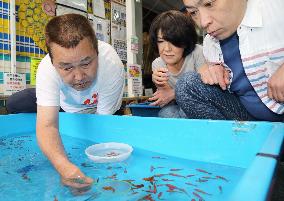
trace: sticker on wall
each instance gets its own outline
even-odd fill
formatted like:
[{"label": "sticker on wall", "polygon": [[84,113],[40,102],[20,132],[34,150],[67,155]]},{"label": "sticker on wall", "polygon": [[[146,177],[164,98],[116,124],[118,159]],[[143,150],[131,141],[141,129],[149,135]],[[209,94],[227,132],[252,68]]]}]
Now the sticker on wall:
[{"label": "sticker on wall", "polygon": [[131,39],[131,50],[134,54],[138,54],[139,48],[139,40],[137,36],[132,36]]},{"label": "sticker on wall", "polygon": [[107,43],[110,43],[110,21],[108,20],[103,19],[95,16],[91,14],[89,14],[88,17],[95,31],[97,39],[103,41]]},{"label": "sticker on wall", "polygon": [[116,51],[122,61],[127,61],[127,54],[126,35],[126,7],[122,5],[115,3],[112,2],[111,5],[111,33],[112,45]]},{"label": "sticker on wall", "polygon": [[56,0],[57,5],[58,4],[65,5],[69,7],[81,10],[87,12],[87,0]]},{"label": "sticker on wall", "polygon": [[137,64],[127,64],[127,78],[128,86],[127,84],[128,90],[128,95],[129,97],[142,96],[143,92],[142,81],[142,73],[141,66]]},{"label": "sticker on wall", "polygon": [[36,85],[36,75],[38,67],[41,61],[41,59],[35,58],[31,58],[30,67],[30,84],[34,86]]},{"label": "sticker on wall", "polygon": [[96,16],[103,18],[105,18],[105,7],[104,0],[93,0],[93,14]]},{"label": "sticker on wall", "polygon": [[20,91],[26,88],[26,79],[25,74],[13,73],[4,73],[4,95],[11,95],[16,92]]},{"label": "sticker on wall", "polygon": [[87,12],[85,12],[81,10],[69,7],[67,7],[63,5],[57,5],[56,11],[56,15],[59,16],[61,15],[73,13],[82,15],[86,17],[87,17]]}]

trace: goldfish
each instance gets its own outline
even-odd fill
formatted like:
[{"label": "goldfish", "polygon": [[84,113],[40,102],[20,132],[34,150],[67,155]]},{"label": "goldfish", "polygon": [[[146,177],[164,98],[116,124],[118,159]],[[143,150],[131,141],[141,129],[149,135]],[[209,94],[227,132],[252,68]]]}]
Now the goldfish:
[{"label": "goldfish", "polygon": [[152,156],[153,159],[166,159],[168,158],[164,158],[159,156]]},{"label": "goldfish", "polygon": [[218,186],[218,188],[221,194],[223,192],[222,187],[223,186]]},{"label": "goldfish", "polygon": [[200,183],[209,181],[206,179],[202,179],[198,178],[200,179],[196,180],[196,182],[200,182]]},{"label": "goldfish", "polygon": [[94,166],[86,163],[81,163],[81,166],[84,167],[92,167]]},{"label": "goldfish", "polygon": [[198,198],[200,199],[198,200],[204,200],[198,193],[194,192],[191,193]]},{"label": "goldfish", "polygon": [[117,178],[117,174],[116,173],[112,175],[104,178],[105,179],[117,179],[116,176]]},{"label": "goldfish", "polygon": [[[139,185],[132,184],[132,186],[133,186],[132,189],[138,189],[144,187],[144,184],[139,184]],[[133,187],[134,187],[134,188]]]},{"label": "goldfish", "polygon": [[154,180],[154,176],[146,178],[143,178],[143,180],[148,181],[153,185]]},{"label": "goldfish", "polygon": [[29,182],[30,178],[25,174],[22,174],[22,177],[24,180],[28,180]]},{"label": "goldfish", "polygon": [[195,188],[197,189],[193,189],[196,191],[203,194],[208,195],[213,195],[202,190]]},{"label": "goldfish", "polygon": [[129,183],[135,182],[134,181],[136,180],[132,180],[128,179],[130,180],[121,180]]},{"label": "goldfish", "polygon": [[109,186],[104,186],[103,189],[107,191],[112,191],[114,194],[115,190],[113,187]]},{"label": "goldfish", "polygon": [[181,175],[173,173],[169,173],[169,175],[177,177],[181,177],[186,178],[186,176]]},{"label": "goldfish", "polygon": [[169,174],[158,174],[154,175],[154,177],[160,177],[168,175]]},{"label": "goldfish", "polygon": [[211,175],[212,173],[206,171],[202,169],[196,169],[197,171],[207,174]]},{"label": "goldfish", "polygon": [[189,182],[184,183],[191,186],[197,187],[198,186]]},{"label": "goldfish", "polygon": [[169,189],[170,190],[174,190],[179,188],[171,184],[166,184],[166,185]]},{"label": "goldfish", "polygon": [[174,181],[174,180],[163,178],[161,179],[164,181]]},{"label": "goldfish", "polygon": [[174,168],[173,168],[169,170],[172,171],[180,171],[184,169]]},{"label": "goldfish", "polygon": [[207,179],[216,179],[216,178],[208,176],[204,176],[200,178]]},{"label": "goldfish", "polygon": [[147,200],[150,201],[154,201],[154,200],[151,195],[152,194],[149,194],[145,196],[138,200],[139,201]]},{"label": "goldfish", "polygon": [[120,154],[115,152],[112,152],[108,153],[104,156],[108,157],[112,157],[120,155]]},{"label": "goldfish", "polygon": [[219,179],[223,180],[227,182],[230,181],[225,178],[221,176],[218,176],[217,174],[216,178]]}]

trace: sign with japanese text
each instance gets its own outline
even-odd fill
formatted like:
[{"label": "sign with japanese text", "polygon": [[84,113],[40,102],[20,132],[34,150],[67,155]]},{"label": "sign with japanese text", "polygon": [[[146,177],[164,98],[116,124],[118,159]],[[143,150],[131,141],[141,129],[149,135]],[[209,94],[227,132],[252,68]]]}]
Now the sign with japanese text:
[{"label": "sign with japanese text", "polygon": [[30,69],[30,84],[34,86],[36,85],[36,75],[39,63],[40,63],[41,59],[35,58],[31,58]]},{"label": "sign with japanese text", "polygon": [[4,95],[11,95],[16,92],[20,91],[26,88],[26,79],[25,74],[15,73],[4,73]]}]

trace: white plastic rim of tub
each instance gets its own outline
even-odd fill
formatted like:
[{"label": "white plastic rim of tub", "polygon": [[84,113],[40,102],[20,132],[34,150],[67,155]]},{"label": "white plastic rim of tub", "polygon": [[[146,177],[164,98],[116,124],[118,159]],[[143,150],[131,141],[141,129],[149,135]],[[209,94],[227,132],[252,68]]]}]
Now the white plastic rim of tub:
[{"label": "white plastic rim of tub", "polygon": [[[124,143],[109,142],[107,143],[101,143],[92,145],[86,148],[85,153],[88,157],[88,158],[97,163],[109,163],[120,162],[126,160],[131,154],[133,150],[132,146],[129,145]],[[102,153],[100,152],[107,153],[116,153],[119,155],[114,155],[106,156],[104,155],[102,156],[98,153]]]}]

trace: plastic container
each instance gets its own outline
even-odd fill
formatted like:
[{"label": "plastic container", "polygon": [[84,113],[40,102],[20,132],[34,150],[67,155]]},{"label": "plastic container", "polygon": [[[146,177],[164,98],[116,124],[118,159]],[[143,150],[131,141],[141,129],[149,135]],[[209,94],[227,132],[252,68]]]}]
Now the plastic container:
[{"label": "plastic container", "polygon": [[109,163],[120,162],[126,160],[131,154],[133,150],[132,146],[122,143],[110,142],[108,143],[102,143],[89,146],[85,151],[85,152],[89,159],[90,159],[97,163]]},{"label": "plastic container", "polygon": [[131,112],[133,116],[151,117],[158,117],[158,114],[161,108],[158,106],[151,106],[149,102],[145,102],[147,103],[132,104],[125,106],[131,109]]}]

